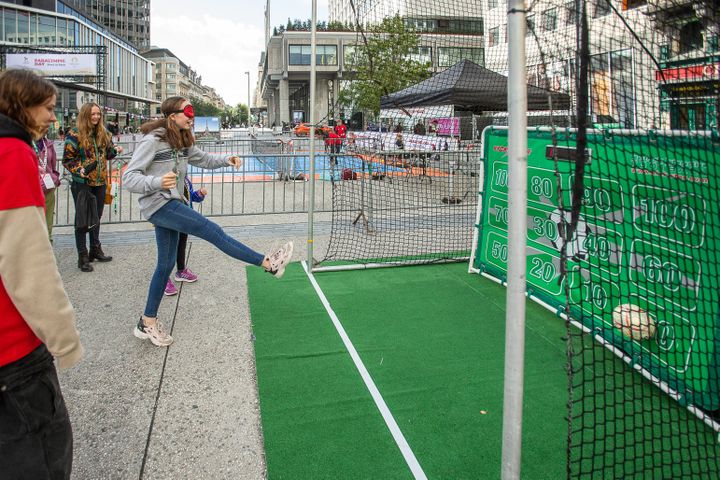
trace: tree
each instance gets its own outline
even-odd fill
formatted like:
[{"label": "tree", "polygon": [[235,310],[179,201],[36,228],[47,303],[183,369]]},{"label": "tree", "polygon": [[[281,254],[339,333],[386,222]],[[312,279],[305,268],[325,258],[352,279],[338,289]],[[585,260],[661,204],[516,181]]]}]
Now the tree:
[{"label": "tree", "polygon": [[342,105],[367,112],[376,117],[380,110],[380,97],[403,89],[427,78],[431,75],[430,63],[414,60],[410,57],[419,44],[419,34],[407,29],[402,18],[398,15],[386,18],[378,25],[369,28],[369,33],[357,47],[355,59],[351,67],[355,72],[355,78],[340,92],[339,100]]},{"label": "tree", "polygon": [[192,98],[191,100],[195,113],[195,115],[201,117],[205,116],[210,117],[220,117],[223,112],[222,110],[211,103],[205,101],[199,98]]},{"label": "tree", "polygon": [[228,126],[238,125],[243,123],[247,124],[248,120],[248,107],[244,104],[240,103],[235,106],[227,106],[223,112],[222,115],[223,120],[227,123]]}]

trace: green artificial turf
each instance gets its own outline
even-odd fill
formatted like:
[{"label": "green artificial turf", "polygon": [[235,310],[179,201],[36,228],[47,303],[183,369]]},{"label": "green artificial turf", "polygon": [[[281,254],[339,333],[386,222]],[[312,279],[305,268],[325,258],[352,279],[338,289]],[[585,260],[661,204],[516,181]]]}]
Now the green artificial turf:
[{"label": "green artificial turf", "polygon": [[[460,479],[499,478],[501,451],[505,290],[501,286],[467,273],[465,264],[455,264],[316,274],[317,279],[428,477]],[[300,267],[294,263],[280,282],[253,268],[247,272],[255,337],[261,409],[269,478],[413,478],[324,309]],[[527,327],[523,472],[527,478],[562,478],[565,472],[566,410],[564,324],[542,308],[529,303]]]}]

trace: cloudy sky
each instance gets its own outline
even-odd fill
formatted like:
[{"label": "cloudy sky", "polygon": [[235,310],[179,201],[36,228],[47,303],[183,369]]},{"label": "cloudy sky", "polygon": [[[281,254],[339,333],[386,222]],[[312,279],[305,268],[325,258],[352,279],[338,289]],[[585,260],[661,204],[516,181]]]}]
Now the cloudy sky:
[{"label": "cloudy sky", "polygon": [[[260,55],[264,48],[264,15],[266,0],[151,0],[151,45],[170,49],[175,55],[201,75],[204,84],[214,88],[228,104],[247,103],[247,77],[243,72],[250,71],[251,89],[255,88]],[[288,18],[306,20],[311,18],[312,0],[270,0],[271,26],[285,25]],[[317,0],[317,17],[320,22],[328,19],[327,0]]]}]

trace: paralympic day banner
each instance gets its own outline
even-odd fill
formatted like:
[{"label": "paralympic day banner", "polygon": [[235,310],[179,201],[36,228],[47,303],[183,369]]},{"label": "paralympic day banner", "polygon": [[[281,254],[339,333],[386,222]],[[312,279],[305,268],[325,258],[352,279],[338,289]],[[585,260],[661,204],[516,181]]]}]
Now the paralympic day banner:
[{"label": "paralympic day banner", "polygon": [[[550,131],[529,130],[528,134],[527,293],[562,313],[569,304],[573,317],[595,334],[624,351],[632,360],[668,384],[680,396],[679,401],[712,410],[720,409],[720,301],[717,297],[720,285],[715,243],[720,236],[716,145],[709,135],[664,135],[660,132],[588,133],[583,199],[577,229],[567,244],[567,273],[563,276],[560,263],[561,227],[570,219],[575,150],[575,132],[560,132],[554,142]],[[483,134],[485,178],[478,242],[473,264],[479,271],[504,282],[507,275],[508,165],[508,129],[488,127]],[[649,338],[638,339],[626,336],[613,324],[613,312],[623,303],[641,307],[654,321],[657,331]],[[571,297],[565,301],[566,286]]]},{"label": "paralympic day banner", "polygon": [[6,64],[7,68],[25,68],[33,70],[44,76],[62,75],[67,76],[81,76],[86,75],[93,76],[97,75],[97,62],[96,55],[92,54],[57,54],[45,53],[41,54],[29,53],[23,53],[19,54],[6,54]]}]

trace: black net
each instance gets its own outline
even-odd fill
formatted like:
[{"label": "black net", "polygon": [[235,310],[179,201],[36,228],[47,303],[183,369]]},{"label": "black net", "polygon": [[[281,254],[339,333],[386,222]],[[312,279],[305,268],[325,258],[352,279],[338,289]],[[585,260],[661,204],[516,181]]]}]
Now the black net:
[{"label": "black net", "polygon": [[[714,241],[720,232],[718,200],[718,118],[720,79],[718,0],[528,1],[525,14],[528,151],[527,285],[529,295],[567,319],[568,373],[568,478],[718,478],[717,416],[720,409],[720,281]],[[333,184],[332,234],[326,259],[371,263],[429,262],[472,255],[472,268],[502,281],[507,276],[508,166],[508,7],[498,0],[425,2],[347,0],[330,2],[331,22],[355,34],[343,47],[344,70],[327,119],[344,118],[352,126],[338,153],[333,142],[327,144],[333,159],[328,180]]]},{"label": "black net", "polygon": [[505,77],[483,69],[483,22],[480,5],[473,2],[387,2],[349,0],[330,3],[330,24],[355,33],[343,40],[343,75],[337,86],[335,102],[328,113],[329,123],[341,118],[351,127],[335,159],[338,168],[334,171],[332,232],[328,250],[322,261],[341,260],[362,264],[425,263],[469,258],[473,244],[473,225],[476,219],[481,167],[477,127],[474,112],[483,110],[468,97],[460,101],[459,91],[474,92],[485,79],[473,78],[479,71],[496,83]]},{"label": "black net", "polygon": [[[528,95],[528,181],[527,279],[529,294],[568,319],[568,478],[718,478],[717,412],[720,407],[718,263],[714,242],[720,231],[718,212],[718,94],[719,88],[718,1],[534,2],[527,4],[526,56]],[[507,270],[507,130],[496,123],[482,135],[486,171],[479,239],[473,262],[478,271],[503,279]],[[500,38],[501,45],[486,49],[486,67],[502,72],[507,69],[507,12],[502,4],[485,16],[488,46]],[[552,90],[544,107],[533,113],[532,87]]]}]

